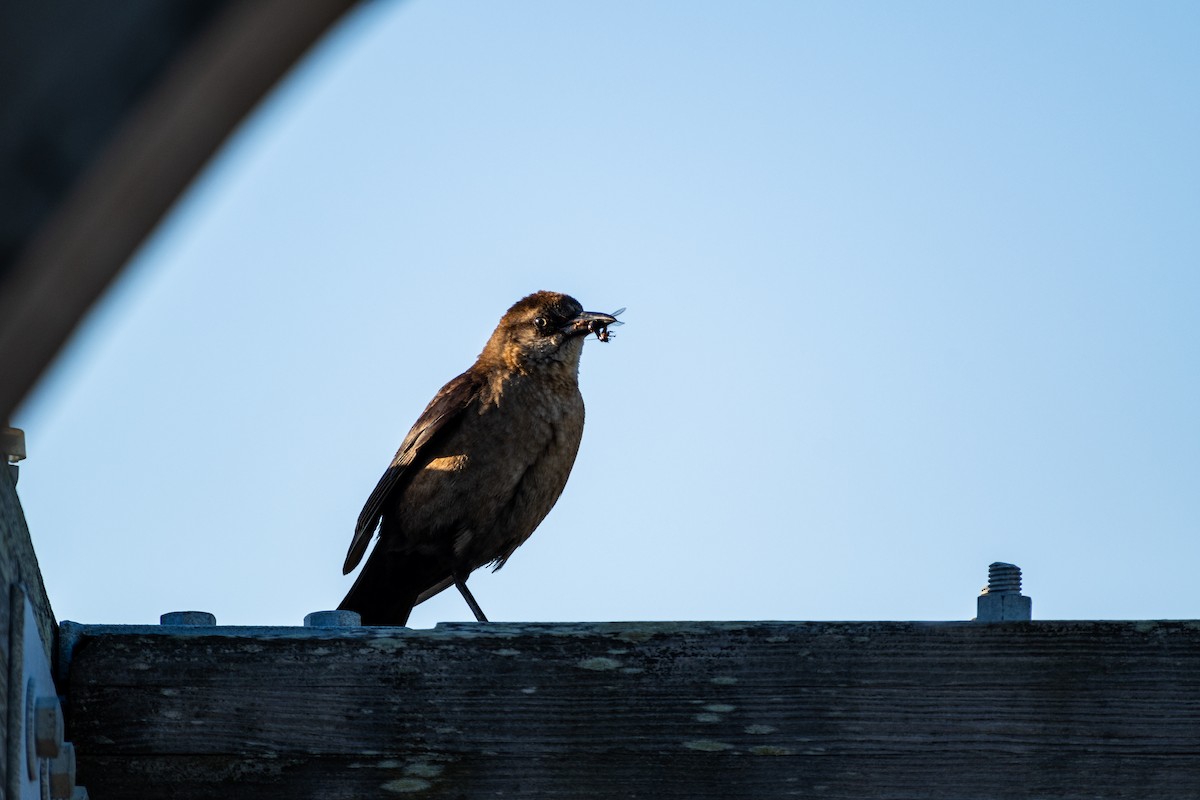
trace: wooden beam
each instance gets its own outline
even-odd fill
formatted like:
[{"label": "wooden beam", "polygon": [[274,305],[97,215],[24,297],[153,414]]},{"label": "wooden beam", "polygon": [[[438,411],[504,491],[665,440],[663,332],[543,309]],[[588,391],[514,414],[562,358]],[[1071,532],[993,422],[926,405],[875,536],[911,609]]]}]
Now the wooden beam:
[{"label": "wooden beam", "polygon": [[81,781],[96,798],[360,798],[412,793],[427,797],[532,796],[536,797],[1091,798],[1195,798],[1200,784],[1200,622],[1038,622],[1026,623],[769,623],[443,624],[436,629],[168,628],[63,625],[70,737],[77,745]]}]

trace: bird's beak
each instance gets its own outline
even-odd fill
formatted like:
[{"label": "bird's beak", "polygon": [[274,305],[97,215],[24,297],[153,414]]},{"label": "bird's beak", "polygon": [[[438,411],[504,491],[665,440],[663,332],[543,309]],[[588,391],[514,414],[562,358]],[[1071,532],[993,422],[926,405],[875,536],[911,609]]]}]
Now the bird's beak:
[{"label": "bird's beak", "polygon": [[571,319],[560,331],[569,337],[574,336],[585,336],[591,333],[604,331],[609,325],[620,324],[614,315],[602,313],[585,311]]}]

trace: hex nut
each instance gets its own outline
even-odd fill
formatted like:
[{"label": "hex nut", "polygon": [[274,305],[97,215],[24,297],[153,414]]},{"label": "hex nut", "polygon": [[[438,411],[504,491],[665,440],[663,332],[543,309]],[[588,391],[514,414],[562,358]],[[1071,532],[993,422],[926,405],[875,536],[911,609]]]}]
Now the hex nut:
[{"label": "hex nut", "polygon": [[74,747],[71,742],[64,742],[57,757],[50,761],[49,774],[49,786],[50,796],[56,800],[70,800],[75,789],[76,771],[76,763]]},{"label": "hex nut", "polygon": [[64,739],[64,722],[61,707],[57,697],[49,697],[43,696],[36,699],[34,709],[34,731],[35,751],[38,758],[53,758],[59,755],[60,749]]},{"label": "hex nut", "polygon": [[214,614],[201,611],[178,611],[165,613],[160,616],[160,624],[170,626],[216,626],[216,619]]},{"label": "hex nut", "polygon": [[315,627],[319,628],[334,627],[355,627],[361,625],[361,617],[358,612],[343,610],[326,610],[309,613],[304,618],[304,627]]}]

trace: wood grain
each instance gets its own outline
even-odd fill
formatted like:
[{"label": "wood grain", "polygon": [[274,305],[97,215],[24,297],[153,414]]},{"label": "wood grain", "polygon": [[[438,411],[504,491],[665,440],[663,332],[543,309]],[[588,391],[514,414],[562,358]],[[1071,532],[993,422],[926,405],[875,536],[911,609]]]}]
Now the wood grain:
[{"label": "wood grain", "polygon": [[95,798],[358,798],[414,794],[427,797],[643,797],[998,798],[1200,798],[1200,622],[879,623],[661,623],[440,625],[437,629],[133,628],[66,625],[69,659],[69,736],[77,745],[81,781]]}]

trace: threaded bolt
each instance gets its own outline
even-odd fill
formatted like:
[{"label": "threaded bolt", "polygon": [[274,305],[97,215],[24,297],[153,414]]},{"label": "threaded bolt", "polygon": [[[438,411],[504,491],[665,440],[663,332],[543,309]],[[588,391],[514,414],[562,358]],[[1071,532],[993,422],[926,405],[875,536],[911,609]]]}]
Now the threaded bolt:
[{"label": "threaded bolt", "polygon": [[988,583],[977,599],[977,614],[976,621],[985,622],[1016,621],[1031,621],[1031,598],[1021,594],[1021,569],[1015,565],[1003,562],[994,562],[989,567]]},{"label": "threaded bolt", "polygon": [[1015,565],[1002,562],[995,562],[989,565],[988,585],[981,593],[986,594],[1021,594],[1021,569]]}]

